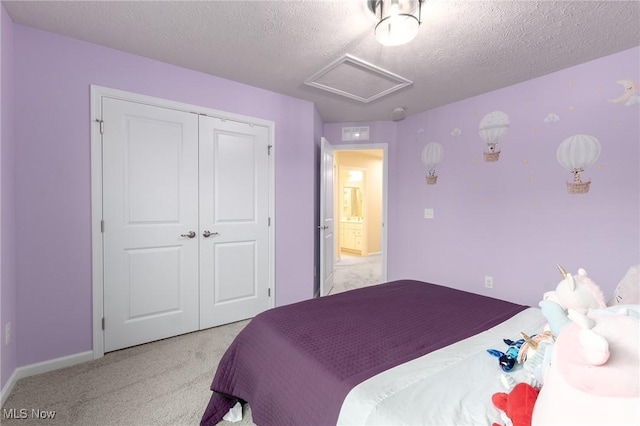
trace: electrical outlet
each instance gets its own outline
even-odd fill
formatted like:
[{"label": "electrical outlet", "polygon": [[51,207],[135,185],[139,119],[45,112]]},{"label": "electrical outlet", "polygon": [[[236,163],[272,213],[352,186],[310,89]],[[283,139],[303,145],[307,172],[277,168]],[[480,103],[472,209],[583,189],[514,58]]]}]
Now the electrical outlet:
[{"label": "electrical outlet", "polygon": [[11,341],[12,335],[12,324],[11,322],[7,322],[5,326],[5,346],[8,346]]},{"label": "electrical outlet", "polygon": [[493,288],[493,277],[489,276],[485,276],[485,287],[490,289]]},{"label": "electrical outlet", "polygon": [[424,211],[424,218],[427,219],[433,219],[434,217],[434,209],[430,208],[425,208]]}]

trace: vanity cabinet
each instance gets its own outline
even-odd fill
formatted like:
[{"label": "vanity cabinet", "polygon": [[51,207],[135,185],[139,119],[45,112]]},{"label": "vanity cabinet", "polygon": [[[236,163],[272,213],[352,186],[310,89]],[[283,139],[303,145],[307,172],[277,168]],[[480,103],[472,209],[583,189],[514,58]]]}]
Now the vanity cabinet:
[{"label": "vanity cabinet", "polygon": [[364,247],[363,222],[355,222],[343,221],[341,224],[340,234],[341,238],[341,251],[350,252],[360,255],[364,255],[363,249]]}]

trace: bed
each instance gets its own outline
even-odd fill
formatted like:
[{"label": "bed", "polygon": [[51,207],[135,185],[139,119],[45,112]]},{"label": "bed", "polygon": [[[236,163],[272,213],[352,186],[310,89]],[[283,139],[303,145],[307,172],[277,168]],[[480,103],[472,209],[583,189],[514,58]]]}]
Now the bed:
[{"label": "bed", "polygon": [[521,331],[531,334],[541,331],[546,320],[537,309],[420,281],[400,280],[272,309],[259,314],[239,333],[222,358],[211,385],[212,395],[201,421],[202,425],[216,425],[236,402],[249,403],[254,421],[257,425],[404,424],[487,424],[500,420],[499,412],[491,405],[491,394],[504,390],[499,379],[501,373],[497,359],[486,353],[487,348],[506,349],[503,338],[517,339]]}]

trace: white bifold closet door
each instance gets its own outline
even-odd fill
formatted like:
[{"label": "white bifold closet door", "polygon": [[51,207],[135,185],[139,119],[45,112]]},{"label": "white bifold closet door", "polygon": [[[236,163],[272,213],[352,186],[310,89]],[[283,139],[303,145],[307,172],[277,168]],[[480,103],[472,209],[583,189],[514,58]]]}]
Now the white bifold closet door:
[{"label": "white bifold closet door", "polygon": [[106,352],[251,317],[269,307],[268,190],[268,132],[265,127],[201,116],[192,113],[104,97],[102,101],[102,116],[106,127],[103,135],[104,305],[104,348]]}]

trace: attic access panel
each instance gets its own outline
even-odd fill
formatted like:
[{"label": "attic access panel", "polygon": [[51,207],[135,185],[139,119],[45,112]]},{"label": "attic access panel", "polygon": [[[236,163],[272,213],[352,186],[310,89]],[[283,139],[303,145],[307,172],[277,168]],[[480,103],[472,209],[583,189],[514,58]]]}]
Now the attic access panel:
[{"label": "attic access panel", "polygon": [[322,69],[304,82],[304,84],[347,97],[364,103],[368,103],[374,100],[402,89],[413,84],[413,82],[405,78],[359,59],[347,54]]}]

